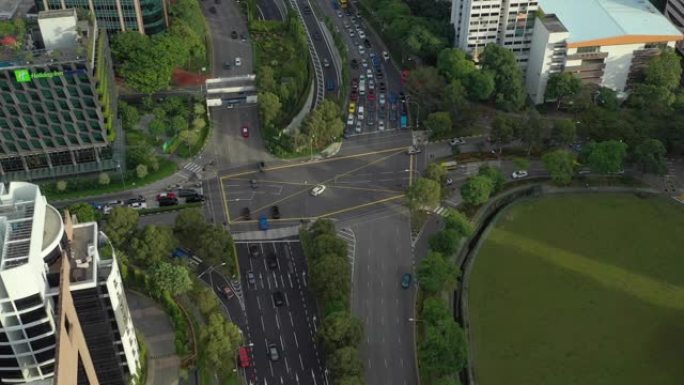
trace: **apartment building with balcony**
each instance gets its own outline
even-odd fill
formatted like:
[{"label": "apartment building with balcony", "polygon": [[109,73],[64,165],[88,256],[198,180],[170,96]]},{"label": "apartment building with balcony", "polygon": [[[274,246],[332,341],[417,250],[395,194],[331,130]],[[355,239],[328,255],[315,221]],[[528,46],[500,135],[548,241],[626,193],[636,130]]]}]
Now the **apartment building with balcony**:
[{"label": "apartment building with balcony", "polygon": [[567,71],[585,82],[612,89],[624,96],[633,82],[640,78],[649,59],[659,54],[664,47],[674,47],[676,42],[684,39],[683,35],[647,0],[540,0],[526,72],[526,87],[531,100],[537,104],[543,103],[546,86],[550,75]]},{"label": "apartment building with balcony", "polygon": [[516,56],[519,63],[524,66],[528,59],[534,23],[534,12],[537,8],[537,0],[452,0],[451,21],[455,30],[455,46],[469,53],[476,60],[487,44],[494,43],[510,49]]},{"label": "apartment building with balcony", "polygon": [[[138,371],[140,358],[134,329],[123,290],[123,286],[115,255],[105,235],[99,231],[97,222],[75,223],[69,217],[63,218],[55,208],[48,204],[37,185],[24,182],[13,182],[8,185],[0,184],[0,384],[53,384],[57,369],[55,362],[61,356],[64,371],[69,369],[68,355],[58,353],[57,338],[64,328],[73,335],[73,328],[64,322],[64,316],[73,318],[74,311],[90,357],[85,363],[91,362],[101,385],[125,385]],[[66,287],[64,283],[67,278],[70,298],[59,295]],[[66,303],[71,310],[65,312],[60,309]],[[75,363],[77,369],[84,366]]]}]

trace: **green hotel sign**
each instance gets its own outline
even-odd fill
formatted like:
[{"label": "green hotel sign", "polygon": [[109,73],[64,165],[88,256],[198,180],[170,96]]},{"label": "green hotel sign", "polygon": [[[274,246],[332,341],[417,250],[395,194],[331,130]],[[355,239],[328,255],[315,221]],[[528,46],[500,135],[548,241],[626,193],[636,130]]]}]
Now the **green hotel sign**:
[{"label": "green hotel sign", "polygon": [[61,71],[43,72],[39,72],[31,73],[26,69],[20,69],[14,71],[16,81],[20,83],[32,81],[30,80],[34,79],[45,78],[49,78],[62,76],[65,74]]}]

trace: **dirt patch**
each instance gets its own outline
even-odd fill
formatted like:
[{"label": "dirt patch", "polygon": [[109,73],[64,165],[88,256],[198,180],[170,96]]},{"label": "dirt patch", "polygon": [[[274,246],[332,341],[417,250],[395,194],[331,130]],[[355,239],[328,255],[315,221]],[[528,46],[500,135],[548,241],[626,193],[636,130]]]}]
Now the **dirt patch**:
[{"label": "dirt patch", "polygon": [[195,86],[203,84],[207,78],[207,76],[193,73],[180,69],[174,69],[172,76],[172,84],[175,86]]}]

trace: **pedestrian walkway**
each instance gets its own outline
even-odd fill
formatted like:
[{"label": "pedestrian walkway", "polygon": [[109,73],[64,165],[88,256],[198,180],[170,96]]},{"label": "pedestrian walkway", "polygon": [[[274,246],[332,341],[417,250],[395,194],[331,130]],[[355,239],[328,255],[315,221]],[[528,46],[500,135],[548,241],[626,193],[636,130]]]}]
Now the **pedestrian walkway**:
[{"label": "pedestrian walkway", "polygon": [[289,227],[275,228],[263,231],[255,231],[237,232],[233,233],[233,239],[237,241],[244,241],[267,240],[286,238],[299,235],[299,226],[291,226]]},{"label": "pedestrian walkway", "polygon": [[448,210],[448,208],[441,205],[439,206],[433,210],[434,213],[440,216],[445,217],[447,216],[449,208]]},{"label": "pedestrian walkway", "polygon": [[178,385],[180,360],[176,354],[175,345],[175,334],[168,316],[164,311],[161,306],[148,297],[128,290],[126,296],[132,319],[139,338],[143,340],[148,350],[148,369],[146,385]]},{"label": "pedestrian walkway", "polygon": [[356,240],[355,233],[349,228],[344,228],[337,231],[337,235],[343,240],[347,243],[347,254],[349,262],[351,265],[351,273],[352,281],[354,276],[355,256],[355,250]]},{"label": "pedestrian walkway", "polygon": [[189,162],[184,166],[184,170],[186,170],[194,174],[199,174],[202,172],[203,168],[202,166],[194,162]]}]

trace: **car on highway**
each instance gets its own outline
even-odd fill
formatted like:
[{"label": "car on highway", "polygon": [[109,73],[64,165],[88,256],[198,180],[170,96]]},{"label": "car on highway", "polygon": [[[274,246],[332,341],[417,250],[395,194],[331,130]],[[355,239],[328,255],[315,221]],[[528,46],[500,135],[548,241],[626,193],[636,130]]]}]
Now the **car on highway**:
[{"label": "car on highway", "polygon": [[410,71],[408,70],[402,70],[400,74],[400,79],[402,86],[404,83],[408,78],[410,74]]},{"label": "car on highway", "polygon": [[365,95],[366,85],[364,78],[359,81],[359,86],[358,91],[360,95]]},{"label": "car on highway", "polygon": [[274,362],[279,360],[280,358],[279,350],[277,345],[273,343],[271,343],[268,347],[268,351],[269,359]]},{"label": "car on highway", "polygon": [[384,106],[386,102],[385,94],[381,92],[378,97],[378,101],[381,106]]},{"label": "car on highway", "polygon": [[384,77],[383,72],[381,70],[377,70],[375,75],[377,79],[382,80]]},{"label": "car on highway", "polygon": [[258,222],[259,229],[265,231],[269,229],[270,227],[270,225],[266,216],[267,215],[261,214],[263,215],[260,215]]},{"label": "car on highway", "polygon": [[364,112],[365,114],[364,107],[359,105],[357,115],[357,119],[360,121],[364,120]]},{"label": "car on highway", "polygon": [[231,38],[233,39],[237,39],[238,37],[238,32],[235,30],[234,29],[231,33]]},{"label": "car on highway", "polygon": [[371,43],[369,39],[365,38],[364,40],[363,38],[363,43],[366,48],[370,49],[372,47]]},{"label": "car on highway", "polygon": [[358,50],[360,55],[365,55],[365,49],[363,45],[358,45]]},{"label": "car on highway", "polygon": [[421,153],[422,151],[419,147],[411,145],[411,146],[408,147],[407,152],[408,155],[413,155]]},{"label": "car on highway", "polygon": [[380,82],[378,87],[381,92],[385,92],[386,90],[386,86],[384,82]]},{"label": "car on highway", "polygon": [[359,39],[366,39],[366,36],[364,31],[360,29],[356,32],[358,32],[358,35]]},{"label": "car on highway", "polygon": [[407,289],[410,287],[412,279],[412,277],[410,273],[405,273],[402,275],[401,282],[401,287],[405,289]]},{"label": "car on highway", "polygon": [[241,127],[241,134],[243,138],[249,138],[250,134],[249,133],[249,129],[247,125],[245,125]]},{"label": "car on highway", "polygon": [[273,206],[271,206],[271,215],[272,219],[280,219],[281,215],[280,216],[279,206],[275,205]]},{"label": "car on highway", "polygon": [[382,56],[385,62],[389,61],[390,57],[388,51],[382,51]]},{"label": "car on highway", "polygon": [[336,13],[339,19],[340,18],[341,18],[345,15],[340,11],[338,10]]},{"label": "car on highway", "polygon": [[445,182],[446,185],[449,186],[453,184],[454,182],[454,180],[450,177],[448,177]]},{"label": "car on highway", "polygon": [[378,123],[378,130],[380,131],[384,131],[385,129],[385,125],[384,120],[379,120]]},{"label": "car on highway", "polygon": [[318,40],[317,41],[321,40],[321,36],[320,32],[316,31],[315,31],[313,35],[314,40]]},{"label": "car on highway", "polygon": [[358,121],[356,122],[355,131],[357,133],[361,133],[362,131],[362,125],[360,121]]},{"label": "car on highway", "polygon": [[273,297],[274,305],[278,307],[280,307],[284,305],[284,296],[282,292],[278,291],[273,293]]},{"label": "car on highway", "polygon": [[231,69],[232,65],[230,62],[226,61],[225,63],[224,61],[223,67],[224,69],[229,70]]},{"label": "car on highway", "polygon": [[332,79],[327,79],[326,82],[326,90],[329,91],[334,91],[335,89],[335,81]]},{"label": "car on highway", "polygon": [[351,112],[348,116],[347,121],[347,125],[352,126],[353,126],[354,122],[354,114],[352,113]]},{"label": "car on highway", "polygon": [[512,178],[514,179],[518,179],[523,178],[528,176],[528,172],[525,170],[517,170],[512,173]]},{"label": "car on highway", "polygon": [[356,103],[354,102],[350,102],[348,108],[348,112],[351,114],[355,113],[356,109]]},{"label": "car on highway", "polygon": [[137,210],[146,209],[147,207],[147,203],[144,201],[137,201],[135,202],[127,203],[126,206],[133,209]]},{"label": "car on highway", "polygon": [[368,79],[372,79],[373,77],[373,73],[372,69],[368,68],[366,71],[366,76]]},{"label": "car on highway", "polygon": [[213,6],[209,8],[209,12],[212,14],[216,14],[217,12],[216,8]]},{"label": "car on highway", "polygon": [[241,219],[247,220],[251,220],[251,212],[249,208],[247,207],[242,208]]},{"label": "car on highway", "polygon": [[250,271],[248,271],[246,275],[247,275],[247,280],[248,284],[255,285],[256,283],[256,278],[254,272]]},{"label": "car on highway", "polygon": [[350,63],[352,68],[353,69],[357,69],[358,67],[358,60],[356,59],[352,59]]},{"label": "car on highway", "polygon": [[358,94],[357,90],[352,90],[350,94],[350,100],[354,101],[358,100]]},{"label": "car on highway", "polygon": [[322,63],[325,68],[326,68],[330,67],[330,63],[328,59],[329,58],[323,58],[323,59]]},{"label": "car on highway", "polygon": [[368,62],[364,57],[362,60],[362,64],[363,68],[367,68],[368,66]]},{"label": "car on highway", "polygon": [[233,298],[234,294],[233,290],[228,286],[226,285],[227,286],[219,287],[217,285],[217,290],[227,298],[229,299]]},{"label": "car on highway", "polygon": [[309,5],[305,5],[303,11],[304,14],[306,15],[310,15],[312,13],[311,9]]},{"label": "car on highway", "polygon": [[198,194],[197,190],[191,189],[182,188],[177,190],[177,196],[183,198],[194,195]]},{"label": "car on highway", "polygon": [[317,185],[311,190],[310,194],[315,197],[320,195],[326,190],[326,186],[324,185]]},{"label": "car on highway", "polygon": [[136,197],[127,199],[125,202],[126,205],[129,205],[133,203],[146,202],[145,198],[141,195],[139,195]]},{"label": "car on highway", "polygon": [[249,247],[249,252],[250,256],[255,258],[259,257],[260,253],[259,246],[255,244],[251,244]]},{"label": "car on highway", "polygon": [[367,98],[369,101],[374,101],[375,99],[375,93],[374,89],[369,89],[368,93]]},{"label": "car on highway", "polygon": [[234,61],[234,64],[237,68],[237,66],[241,66],[242,62],[242,61],[240,57],[236,57]]},{"label": "car on highway", "polygon": [[356,33],[355,32],[352,28],[349,28],[348,32],[350,37],[353,37],[351,38],[355,37]]},{"label": "car on highway", "polygon": [[460,137],[459,138],[455,138],[449,139],[448,143],[449,143],[450,146],[454,146],[458,145],[465,144],[465,139]]},{"label": "car on highway", "polygon": [[371,78],[368,82],[368,88],[371,89],[375,89],[375,81],[372,79]]}]

